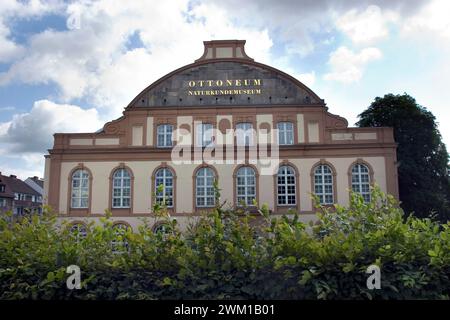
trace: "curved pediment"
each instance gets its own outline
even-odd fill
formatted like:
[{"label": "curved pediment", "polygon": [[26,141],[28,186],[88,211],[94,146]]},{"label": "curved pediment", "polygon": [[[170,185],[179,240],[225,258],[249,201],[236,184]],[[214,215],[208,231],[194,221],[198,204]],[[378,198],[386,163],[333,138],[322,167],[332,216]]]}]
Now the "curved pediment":
[{"label": "curved pediment", "polygon": [[126,109],[145,107],[160,107],[167,106],[171,107],[222,106],[254,106],[281,105],[312,105],[317,104],[324,105],[323,101],[311,90],[296,79],[281,71],[263,64],[254,62],[250,59],[209,59],[201,60],[177,70],[160,79],[141,92],[130,104]]}]

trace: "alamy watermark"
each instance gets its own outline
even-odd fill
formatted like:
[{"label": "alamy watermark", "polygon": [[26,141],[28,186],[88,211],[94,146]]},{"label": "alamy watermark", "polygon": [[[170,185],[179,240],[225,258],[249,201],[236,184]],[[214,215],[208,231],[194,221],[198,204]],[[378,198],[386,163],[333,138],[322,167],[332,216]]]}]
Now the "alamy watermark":
[{"label": "alamy watermark", "polygon": [[381,271],[379,266],[375,265],[371,265],[367,268],[366,272],[367,274],[371,274],[367,279],[366,284],[368,289],[371,290],[377,289],[381,289]]},{"label": "alamy watermark", "polygon": [[[226,129],[224,133],[220,130],[210,127],[203,129],[203,122],[194,122],[195,134],[184,128],[177,128],[172,134],[172,140],[177,142],[171,151],[171,160],[175,165],[198,164],[204,163],[208,165],[238,164],[248,164],[255,165],[258,169],[260,175],[273,175],[280,163],[279,146],[278,140],[279,130],[274,128],[271,132],[266,129],[254,130],[254,128],[240,129]],[[292,144],[294,135],[292,129],[289,134]]]},{"label": "alamy watermark", "polygon": [[67,267],[66,272],[66,273],[71,274],[67,279],[66,281],[66,285],[69,290],[77,289],[81,289],[81,271],[79,266],[75,265],[71,265]]}]

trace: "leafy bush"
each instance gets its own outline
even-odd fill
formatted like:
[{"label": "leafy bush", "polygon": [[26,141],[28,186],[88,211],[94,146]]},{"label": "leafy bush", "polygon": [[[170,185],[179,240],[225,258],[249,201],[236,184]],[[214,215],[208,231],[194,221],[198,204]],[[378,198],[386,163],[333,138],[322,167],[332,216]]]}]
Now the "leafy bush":
[{"label": "leafy bush", "polygon": [[[59,223],[56,216],[48,212],[42,216],[30,216],[14,222],[11,215],[3,216],[0,221],[0,299],[330,299],[449,299],[450,277],[450,224],[441,225],[429,219],[405,218],[395,199],[376,188],[372,192],[371,203],[365,203],[359,195],[353,193],[348,207],[336,206],[332,209],[318,206],[319,222],[313,225],[303,224],[296,213],[277,218],[270,215],[266,205],[259,209],[260,219],[256,220],[245,210],[225,210],[222,205],[192,221],[187,231],[181,233],[174,219],[170,218],[164,206],[156,206],[156,219],[168,224],[167,233],[154,233],[145,219],[136,233],[127,231],[119,235],[114,231],[109,213],[98,223],[89,222],[85,238],[71,232],[67,222]],[[81,268],[82,290],[69,290],[66,286],[66,267],[73,264]],[[366,268],[374,263],[381,268],[381,290],[368,290]]]}]

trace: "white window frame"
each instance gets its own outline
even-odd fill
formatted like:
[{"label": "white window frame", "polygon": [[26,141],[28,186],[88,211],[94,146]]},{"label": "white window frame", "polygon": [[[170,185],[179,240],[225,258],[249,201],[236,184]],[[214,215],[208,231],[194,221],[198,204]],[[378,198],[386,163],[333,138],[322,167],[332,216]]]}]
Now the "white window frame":
[{"label": "white window frame", "polygon": [[[325,205],[331,205],[335,203],[334,194],[334,179],[333,172],[332,168],[328,165],[324,164],[320,164],[314,168],[314,194],[319,197],[320,204]],[[321,187],[322,191],[317,192],[317,187]],[[326,191],[328,186],[332,191]],[[331,197],[331,201],[326,200],[329,197]],[[326,178],[329,178],[329,181],[326,181]],[[318,182],[318,178],[321,180]]]},{"label": "white window frame", "polygon": [[[237,206],[242,206],[243,203],[246,206],[254,206],[253,200],[256,200],[257,189],[256,182],[256,172],[252,167],[248,166],[243,166],[239,168],[236,174],[236,201]],[[243,187],[244,193],[240,193],[239,189]],[[254,192],[249,192],[249,188],[253,187]],[[250,178],[253,178],[253,184],[249,183]],[[243,183],[240,183],[240,178],[243,178]]]},{"label": "white window frame", "polygon": [[[71,208],[80,209],[85,209],[89,207],[89,199],[90,175],[88,171],[84,169],[78,169],[72,174],[71,181]],[[74,186],[74,181],[78,181],[78,186]],[[83,200],[86,200],[86,204],[83,206]]]},{"label": "white window frame", "polygon": [[291,122],[279,122],[277,123],[278,135],[278,144],[281,145],[293,145],[294,143],[294,124]]},{"label": "white window frame", "polygon": [[[208,167],[204,167],[199,169],[196,173],[195,179],[195,195],[196,207],[202,208],[203,207],[207,208],[208,207],[215,207],[215,199],[214,180],[216,179],[214,171]],[[208,183],[208,179],[212,180],[211,184]],[[203,201],[203,203],[200,202],[201,198]],[[201,181],[203,183],[198,183]]]},{"label": "white window frame", "polygon": [[[277,178],[277,206],[295,206],[297,203],[297,196],[296,177],[294,168],[288,165],[284,165],[278,169]],[[293,178],[293,182],[289,183],[288,180],[289,176]],[[284,187],[284,192],[280,193],[280,187]],[[289,204],[290,199],[293,195],[294,201]],[[293,192],[289,192],[289,187],[293,187]],[[284,199],[284,203],[280,203],[280,198]],[[284,180],[280,184],[280,178]]]},{"label": "white window frame", "polygon": [[[131,174],[126,168],[120,168],[115,170],[113,174],[112,187],[112,208],[131,208]],[[119,200],[119,204],[115,204],[115,200]],[[126,199],[129,204],[124,204]],[[120,193],[116,196],[116,190]],[[125,195],[125,191],[128,191],[128,195]],[[118,185],[115,183],[118,182]],[[128,183],[125,182],[128,181]]]},{"label": "white window frame", "polygon": [[197,146],[202,147],[206,147],[214,144],[214,128],[213,124],[209,123],[198,123],[196,127],[196,142]]},{"label": "white window frame", "polygon": [[[369,167],[366,165],[361,163],[357,163],[352,166],[351,171],[351,183],[352,191],[356,192],[362,195],[363,198],[366,203],[370,202],[371,198],[370,187],[371,180]],[[367,181],[363,181],[362,176],[367,176]],[[363,191],[363,186],[368,189],[365,191]]]},{"label": "white window frame", "polygon": [[254,137],[253,132],[253,127],[252,123],[246,122],[236,123],[236,138],[237,146],[253,146],[254,143],[253,138]]},{"label": "white window frame", "polygon": [[[155,180],[155,201],[160,204],[163,204],[163,200],[168,208],[173,208],[174,204],[173,196],[174,194],[174,175],[172,171],[168,168],[159,168],[155,173],[154,182]],[[161,193],[158,193],[158,189],[160,185],[163,185],[163,189]],[[171,180],[171,185],[168,185],[166,181]]]},{"label": "white window frame", "polygon": [[[162,124],[157,126],[157,147],[160,148],[169,148],[173,146],[172,136],[173,132],[173,125],[169,124]],[[161,141],[162,139],[162,143],[160,143]],[[162,138],[161,140],[159,139]]]}]

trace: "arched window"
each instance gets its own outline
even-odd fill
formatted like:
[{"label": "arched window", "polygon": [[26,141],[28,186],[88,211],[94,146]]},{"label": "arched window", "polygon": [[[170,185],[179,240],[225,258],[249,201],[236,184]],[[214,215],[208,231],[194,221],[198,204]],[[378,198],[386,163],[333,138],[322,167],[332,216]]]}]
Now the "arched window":
[{"label": "arched window", "polygon": [[84,169],[78,169],[72,174],[71,206],[73,208],[88,208],[89,200],[89,172]]},{"label": "arched window", "polygon": [[236,177],[236,187],[237,201],[237,205],[245,205],[249,206],[254,205],[254,201],[256,200],[256,175],[254,169],[248,166],[245,166],[240,168],[237,172]]},{"label": "arched window", "polygon": [[213,207],[215,204],[215,199],[214,182],[215,176],[213,170],[210,168],[205,167],[198,170],[196,174],[196,207]]},{"label": "arched window", "polygon": [[214,142],[214,129],[212,124],[208,123],[198,123],[196,127],[196,142],[197,146],[202,147],[206,147],[212,145]]},{"label": "arched window", "polygon": [[281,145],[292,145],[294,142],[294,138],[293,123],[289,122],[280,122],[277,124],[278,134],[278,144]]},{"label": "arched window", "polygon": [[168,234],[172,232],[172,227],[167,223],[160,223],[153,227],[153,232],[156,234],[164,234],[162,235]]},{"label": "arched window", "polygon": [[129,244],[127,240],[126,239],[127,232],[130,231],[130,227],[126,224],[122,223],[117,223],[113,225],[114,238],[111,242],[111,245],[113,253],[121,253],[129,251]]},{"label": "arched window", "polygon": [[236,126],[236,137],[237,145],[240,146],[252,146],[253,144],[253,127],[251,123],[237,123]]},{"label": "arched window", "polygon": [[277,201],[278,205],[296,205],[296,182],[295,171],[292,167],[288,166],[281,166],[278,171],[277,178]]},{"label": "arched window", "polygon": [[157,147],[165,148],[166,147],[171,147],[172,145],[172,138],[173,126],[169,124],[162,124],[164,125],[159,125],[157,128]]},{"label": "arched window", "polygon": [[327,165],[318,165],[314,171],[314,191],[315,195],[319,197],[320,204],[333,204],[334,202],[333,178],[333,173],[331,168]]},{"label": "arched window", "polygon": [[87,234],[87,230],[86,226],[82,223],[75,223],[69,228],[70,233],[76,241],[77,242],[78,242],[86,238]]},{"label": "arched window", "polygon": [[115,171],[113,175],[113,183],[112,208],[129,208],[131,201],[131,178],[130,174],[128,170],[123,168],[120,168]]},{"label": "arched window", "polygon": [[362,164],[356,164],[352,166],[351,173],[351,181],[352,191],[356,192],[361,194],[365,202],[370,202],[370,176],[369,169],[366,165]]},{"label": "arched window", "polygon": [[[173,174],[171,170],[167,168],[161,168],[156,171],[155,176],[155,199],[157,203],[162,204],[164,203],[167,207],[173,207]],[[163,190],[159,191],[161,187]]]}]

